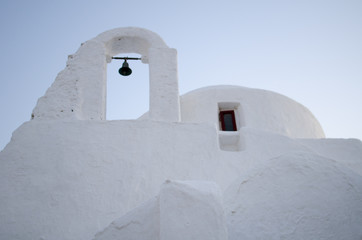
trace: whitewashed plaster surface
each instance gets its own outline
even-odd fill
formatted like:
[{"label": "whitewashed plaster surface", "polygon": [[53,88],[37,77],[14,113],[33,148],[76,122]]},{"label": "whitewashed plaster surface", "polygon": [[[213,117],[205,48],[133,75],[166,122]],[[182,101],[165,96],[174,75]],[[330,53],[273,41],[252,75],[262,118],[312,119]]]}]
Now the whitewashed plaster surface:
[{"label": "whitewashed plaster surface", "polygon": [[234,240],[241,239],[251,240],[258,239],[291,239],[295,240],[312,239],[361,239],[362,233],[361,225],[362,221],[362,176],[346,168],[333,160],[310,153],[302,152],[286,153],[271,159],[255,168],[244,172],[225,192],[225,206],[227,206],[229,237]]},{"label": "whitewashed plaster surface", "polygon": [[[311,140],[298,141],[284,136],[249,128],[240,129],[245,142],[245,151],[223,151],[219,149],[217,136],[218,131],[214,125],[198,123],[173,123],[149,121],[67,121],[53,120],[51,121],[33,121],[25,123],[14,133],[11,141],[0,154],[0,188],[1,194],[0,203],[0,239],[60,239],[92,239],[97,232],[101,231],[114,220],[156,195],[159,191],[161,184],[167,179],[212,181],[219,185],[223,191],[238,178],[243,172],[268,160],[287,153],[300,152],[329,151],[337,153],[333,159],[343,165],[347,161],[356,173],[361,171],[362,145],[359,140],[330,140],[321,147],[317,145],[312,148],[308,146]],[[307,181],[318,186],[319,182],[311,176],[305,175]],[[347,209],[351,211],[362,203],[355,203]],[[352,194],[358,194],[358,190],[352,190]],[[281,201],[289,201],[280,195]],[[325,161],[326,168],[331,161]],[[356,150],[350,152],[351,146]]]},{"label": "whitewashed plaster surface", "polygon": [[[162,75],[155,67],[155,79],[165,77],[165,81],[172,80],[170,95],[166,88],[160,92],[152,90],[156,99],[150,107],[150,113],[140,120],[104,121],[104,67],[107,58],[115,53],[134,47],[151,66],[151,54],[146,54],[149,44],[165,53],[163,61],[170,57],[175,60],[175,50],[168,49],[157,35],[142,29],[125,28],[107,32],[84,44],[68,62],[68,66],[58,77],[34,109],[34,119],[25,123],[14,132],[11,141],[0,154],[0,239],[39,239],[87,240],[102,236],[106,239],[114,239],[113,233],[107,236],[102,234],[112,232],[112,222],[132,225],[134,219],[146,224],[145,231],[126,227],[118,230],[117,234],[131,240],[140,235],[144,239],[162,239],[162,228],[168,225],[162,218],[175,217],[185,203],[190,202],[188,196],[201,196],[198,206],[214,206],[220,218],[207,221],[221,221],[216,230],[227,226],[228,239],[263,239],[265,235],[270,239],[361,239],[362,211],[361,193],[362,155],[362,142],[356,139],[324,139],[323,131],[318,122],[306,108],[283,96],[267,91],[227,86],[206,88],[184,95],[179,102],[177,86],[177,69],[172,61],[170,74]],[[190,187],[175,187],[168,199],[173,199],[181,191],[185,197],[178,202],[164,202],[165,206],[175,206],[170,216],[160,214],[157,209],[160,190],[168,178],[173,183],[188,182]],[[237,113],[238,132],[219,131],[217,110],[233,108]],[[215,204],[203,194],[208,187],[195,185],[196,181],[209,182],[220,187],[224,199]],[[103,70],[95,70],[95,76],[83,75],[85,63],[95,66],[99,63]],[[190,222],[208,216],[196,211],[189,211],[184,217],[190,217]],[[155,119],[153,114],[167,106],[174,107],[160,115],[164,119]],[[192,233],[184,229],[177,234],[188,236]],[[166,98],[170,100],[158,106],[158,99]],[[113,36],[126,35],[124,42]],[[87,56],[100,53],[93,61]],[[218,192],[213,190],[210,196],[216,196]],[[225,234],[220,234],[220,240],[225,238]],[[193,189],[198,189],[198,193],[193,194]],[[221,204],[224,212],[220,211]]]}]

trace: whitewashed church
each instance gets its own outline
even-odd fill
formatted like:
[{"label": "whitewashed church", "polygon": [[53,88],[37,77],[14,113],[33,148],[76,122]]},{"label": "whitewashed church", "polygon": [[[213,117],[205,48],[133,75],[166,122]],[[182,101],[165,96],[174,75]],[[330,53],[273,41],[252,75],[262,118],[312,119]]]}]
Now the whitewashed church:
[{"label": "whitewashed church", "polygon": [[[356,139],[325,139],[322,127],[310,111],[300,104],[284,96],[270,91],[233,86],[216,86],[201,88],[180,96],[178,89],[177,51],[170,47],[155,33],[142,28],[117,28],[103,33],[83,44],[75,54],[69,56],[65,69],[59,73],[53,84],[39,100],[32,113],[32,119],[14,131],[11,141],[0,153],[0,239],[69,240],[180,240],[331,239],[362,239],[362,142]],[[129,52],[140,54],[142,62],[149,65],[150,110],[137,120],[106,121],[106,67],[115,55]]]}]

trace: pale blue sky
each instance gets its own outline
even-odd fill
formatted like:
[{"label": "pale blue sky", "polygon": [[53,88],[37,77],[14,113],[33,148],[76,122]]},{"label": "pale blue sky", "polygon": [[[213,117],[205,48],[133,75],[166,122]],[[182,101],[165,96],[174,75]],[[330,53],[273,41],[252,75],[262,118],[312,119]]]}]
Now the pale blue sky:
[{"label": "pale blue sky", "polygon": [[[1,111],[0,132],[0,150],[9,142],[12,132],[24,122],[28,121],[38,98],[42,96],[60,71],[64,68],[68,55],[76,52],[82,42],[86,41],[105,31],[113,28],[133,26],[146,28],[159,34],[169,46],[177,49],[179,66],[179,85],[181,94],[197,88],[211,85],[228,84],[271,90],[285,95],[301,103],[310,109],[320,122],[329,138],[362,138],[362,0],[315,0],[281,1],[263,0],[249,1],[235,0],[231,1],[193,0],[174,1],[120,0],[87,1],[83,0],[48,1],[2,0],[0,10],[1,38],[0,107]],[[109,90],[108,119],[136,118],[148,109],[147,65],[130,62],[134,72],[131,77],[125,78],[118,75],[117,70],[122,62],[112,62],[109,66],[108,86]]]}]

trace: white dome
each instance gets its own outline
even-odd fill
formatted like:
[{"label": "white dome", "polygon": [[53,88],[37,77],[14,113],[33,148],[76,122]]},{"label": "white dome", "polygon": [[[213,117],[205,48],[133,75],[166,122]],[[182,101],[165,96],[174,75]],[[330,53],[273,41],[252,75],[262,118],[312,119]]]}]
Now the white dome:
[{"label": "white dome", "polygon": [[181,116],[183,122],[210,122],[219,125],[218,112],[223,109],[234,110],[235,114],[237,129],[244,127],[248,127],[271,132],[287,136],[293,138],[324,138],[325,136],[322,128],[317,120],[307,108],[287,97],[270,91],[234,86],[214,86],[202,88],[188,93],[181,97]]}]

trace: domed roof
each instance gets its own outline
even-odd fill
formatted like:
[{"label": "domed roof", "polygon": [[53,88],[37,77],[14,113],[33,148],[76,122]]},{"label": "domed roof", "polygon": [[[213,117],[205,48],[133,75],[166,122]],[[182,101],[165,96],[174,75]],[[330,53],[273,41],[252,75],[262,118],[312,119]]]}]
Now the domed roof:
[{"label": "domed roof", "polygon": [[318,121],[306,107],[287,97],[271,91],[234,86],[214,86],[198,89],[190,92],[182,96],[180,100],[181,106],[181,116],[183,122],[210,122],[219,125],[219,112],[225,110],[235,110],[236,123],[239,129],[243,127],[247,127],[272,132],[294,138],[325,138],[324,132]]}]

